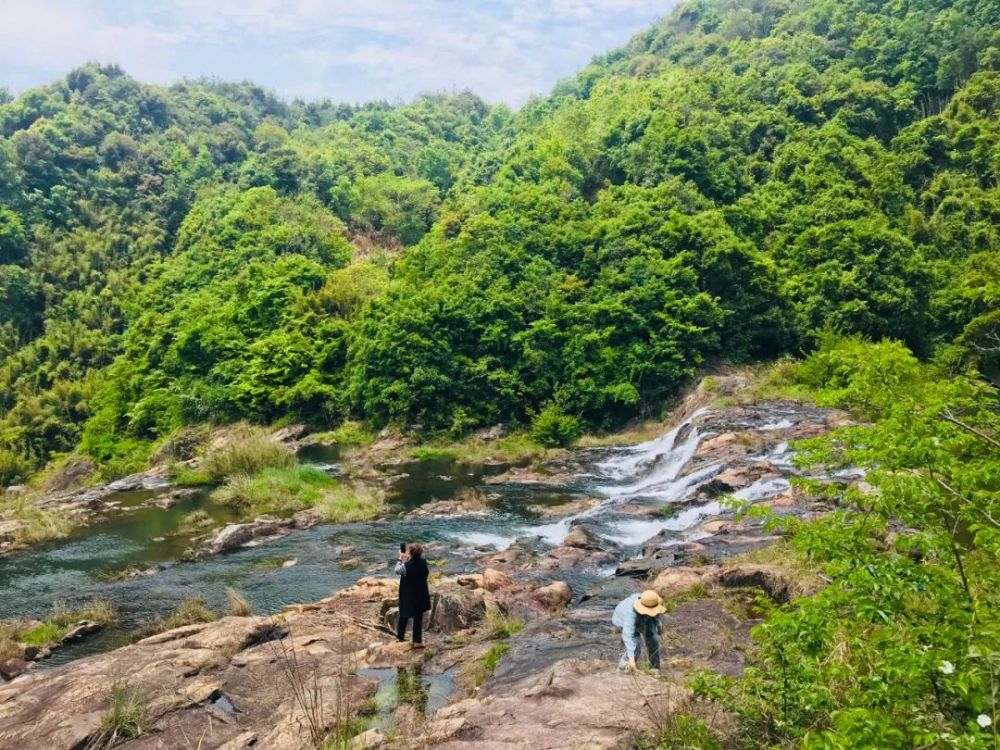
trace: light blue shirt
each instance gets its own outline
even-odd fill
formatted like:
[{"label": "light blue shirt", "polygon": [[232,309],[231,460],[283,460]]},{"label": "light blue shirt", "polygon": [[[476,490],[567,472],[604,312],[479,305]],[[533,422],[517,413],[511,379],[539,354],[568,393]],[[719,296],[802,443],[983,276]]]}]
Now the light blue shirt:
[{"label": "light blue shirt", "polygon": [[[639,641],[638,623],[640,615],[633,606],[641,596],[638,592],[625,599],[616,606],[612,619],[612,624],[621,629],[622,638],[624,643],[626,654],[629,658],[636,658],[638,653]],[[655,617],[656,627],[659,628],[659,617]]]}]

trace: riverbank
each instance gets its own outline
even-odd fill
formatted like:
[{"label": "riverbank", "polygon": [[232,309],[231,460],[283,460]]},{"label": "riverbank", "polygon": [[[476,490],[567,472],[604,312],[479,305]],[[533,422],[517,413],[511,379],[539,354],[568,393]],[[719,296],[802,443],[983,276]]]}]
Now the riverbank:
[{"label": "riverbank", "polygon": [[[521,746],[574,748],[594,743],[607,747],[655,733],[676,711],[693,709],[684,676],[697,667],[734,675],[741,673],[755,615],[753,590],[778,598],[802,581],[781,564],[741,562],[672,571],[652,583],[668,598],[662,674],[619,672],[616,665],[620,643],[609,627],[610,606],[637,586],[632,578],[617,578],[587,594],[574,594],[567,583],[522,580],[485,565],[479,572],[437,580],[425,651],[414,651],[388,634],[394,624],[395,580],[369,577],[317,603],[287,607],[279,615],[232,617],[168,631],[127,647],[20,678],[0,688],[0,747],[64,748],[118,746],[130,748],[265,747],[277,750],[311,747],[490,747],[515,743]],[[120,723],[123,705],[130,706],[131,724]],[[727,718],[717,715],[712,726],[724,731]],[[435,705],[428,706],[429,693],[436,687]]]},{"label": "riverbank", "polygon": [[[470,477],[456,469],[455,457],[433,458],[418,477],[411,460],[393,464],[400,501],[382,521],[331,527],[322,524],[223,556],[161,570],[156,576],[102,584],[100,590],[128,603],[137,599],[154,608],[158,591],[216,592],[222,580],[243,588],[256,608],[281,614],[191,626],[45,670],[34,669],[0,689],[0,740],[23,745],[30,727],[46,726],[46,747],[76,747],[105,738],[122,695],[143,708],[140,735],[126,740],[129,748],[173,747],[171,738],[183,736],[204,747],[305,747],[323,740],[329,747],[411,743],[452,748],[557,738],[544,747],[576,747],[591,741],[610,744],[661,731],[660,724],[678,712],[699,714],[685,687],[694,669],[739,676],[751,647],[748,632],[764,613],[757,593],[780,603],[820,587],[823,579],[782,545],[782,538],[755,517],[739,517],[723,497],[800,518],[827,513],[828,502],[794,487],[789,441],[824,433],[844,421],[843,415],[802,403],[719,394],[719,383],[694,393],[680,407],[675,428],[637,445],[561,451],[537,467],[497,466]],[[387,566],[399,539],[427,540],[438,601],[429,649],[419,654],[400,649],[385,631],[393,625],[394,583]],[[648,585],[658,588],[669,600],[662,674],[625,676],[615,669],[620,642],[609,626],[611,611],[621,598]],[[292,682],[270,697],[253,686],[285,684],[289,679],[321,687],[322,722],[309,719],[314,708],[295,704]],[[261,584],[284,595],[320,593],[315,604],[295,605],[287,598],[277,606],[257,591]],[[704,716],[718,733],[727,731],[725,715]],[[846,485],[856,475],[815,479]],[[288,678],[290,657],[304,676]],[[704,408],[721,397],[732,402]]]}]

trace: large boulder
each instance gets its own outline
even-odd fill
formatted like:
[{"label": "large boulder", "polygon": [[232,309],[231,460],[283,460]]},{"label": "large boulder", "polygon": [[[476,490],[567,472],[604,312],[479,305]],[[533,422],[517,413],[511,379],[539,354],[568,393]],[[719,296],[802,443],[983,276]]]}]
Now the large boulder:
[{"label": "large boulder", "polygon": [[200,554],[205,555],[213,555],[232,551],[249,545],[264,538],[286,533],[290,522],[270,516],[261,516],[251,522],[245,523],[229,524],[221,529],[215,536],[201,545]]},{"label": "large boulder", "polygon": [[563,581],[557,581],[537,589],[533,593],[533,597],[544,607],[548,609],[556,609],[568,605],[572,600],[572,589],[569,584]]},{"label": "large boulder", "polygon": [[486,568],[482,574],[482,586],[486,591],[494,592],[513,586],[513,581],[509,575],[495,568]]}]

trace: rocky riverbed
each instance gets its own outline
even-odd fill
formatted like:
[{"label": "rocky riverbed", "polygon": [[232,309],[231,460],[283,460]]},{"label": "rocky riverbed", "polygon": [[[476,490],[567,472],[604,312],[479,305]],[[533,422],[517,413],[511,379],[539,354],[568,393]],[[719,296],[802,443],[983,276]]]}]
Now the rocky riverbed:
[{"label": "rocky riverbed", "polygon": [[[804,516],[826,512],[829,505],[794,486],[789,441],[819,434],[844,421],[841,415],[794,402],[769,402],[704,409],[691,402],[674,428],[639,446],[574,451],[546,465],[499,470],[368,527],[373,535],[329,549],[344,587],[332,596],[261,617],[227,617],[215,623],[186,627],[47,670],[34,670],[0,687],[0,748],[84,748],[107,739],[112,694],[130,693],[143,708],[143,732],[121,744],[131,748],[300,748],[339,724],[355,747],[389,745],[459,748],[613,746],[651,728],[681,704],[691,708],[683,676],[700,667],[738,676],[751,649],[749,630],[755,622],[754,591],[781,602],[810,593],[823,582],[760,552],[780,539],[758,520],[738,519],[722,497],[769,507],[774,513]],[[425,651],[411,651],[393,640],[395,581],[377,558],[389,558],[388,541],[403,536],[430,540],[429,556],[436,557],[435,606]],[[645,586],[654,586],[673,603],[665,623],[663,675],[625,675],[616,670],[621,642],[610,628],[610,611],[622,597]],[[312,537],[283,525],[281,547]],[[301,564],[279,572],[290,581],[309,570],[307,555]],[[213,563],[218,565],[257,553],[241,552]],[[843,485],[858,477],[817,477]]]}]

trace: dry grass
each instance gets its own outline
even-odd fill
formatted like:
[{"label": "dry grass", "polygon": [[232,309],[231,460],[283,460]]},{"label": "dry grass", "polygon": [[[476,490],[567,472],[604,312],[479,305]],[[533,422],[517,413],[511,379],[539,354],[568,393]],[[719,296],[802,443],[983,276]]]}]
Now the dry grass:
[{"label": "dry grass", "polygon": [[115,681],[111,686],[110,704],[101,721],[101,732],[86,745],[87,750],[96,750],[112,747],[124,741],[141,736],[149,729],[150,719],[145,702],[137,688],[122,681]]},{"label": "dry grass", "polygon": [[0,512],[8,519],[18,523],[13,532],[12,548],[19,548],[67,536],[75,524],[62,512],[38,508],[36,504],[44,497],[41,492],[34,490],[10,497],[0,494]]},{"label": "dry grass", "polygon": [[780,541],[772,545],[755,549],[728,559],[725,568],[744,563],[773,567],[789,583],[789,598],[794,599],[813,595],[826,585],[820,566],[809,560],[796,548],[784,541]]},{"label": "dry grass", "polygon": [[286,469],[293,468],[296,464],[295,456],[284,446],[272,439],[268,431],[261,427],[242,425],[235,429],[235,435],[231,442],[221,447],[209,451],[203,460],[199,469],[216,481],[237,475],[252,476],[265,469],[271,468]]},{"label": "dry grass", "polygon": [[251,606],[245,597],[240,593],[231,587],[227,587],[226,592],[229,603],[231,615],[239,617],[246,617],[252,615],[252,610]]}]

